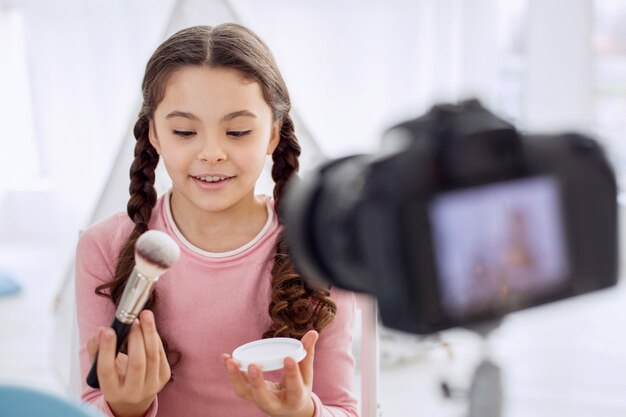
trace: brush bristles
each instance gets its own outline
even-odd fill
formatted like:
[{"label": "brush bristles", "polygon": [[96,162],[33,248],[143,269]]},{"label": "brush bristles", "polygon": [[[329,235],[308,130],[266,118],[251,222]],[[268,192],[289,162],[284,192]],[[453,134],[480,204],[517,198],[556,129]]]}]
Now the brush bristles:
[{"label": "brush bristles", "polygon": [[180,252],[178,245],[174,242],[172,238],[165,233],[155,230],[149,230],[140,236],[137,241],[135,248],[135,262],[138,270],[147,277],[153,278],[162,274],[179,258]]}]

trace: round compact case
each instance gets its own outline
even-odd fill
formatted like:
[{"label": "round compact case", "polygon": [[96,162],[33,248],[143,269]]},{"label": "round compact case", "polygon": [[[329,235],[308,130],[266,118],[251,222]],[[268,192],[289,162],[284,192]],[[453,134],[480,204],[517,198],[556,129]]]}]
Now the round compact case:
[{"label": "round compact case", "polygon": [[250,364],[254,364],[260,367],[264,371],[272,371],[284,368],[284,359],[290,357],[299,362],[306,357],[306,351],[299,340],[290,338],[271,338],[254,341],[243,345],[233,351],[232,358],[239,362],[241,371],[247,371]]}]

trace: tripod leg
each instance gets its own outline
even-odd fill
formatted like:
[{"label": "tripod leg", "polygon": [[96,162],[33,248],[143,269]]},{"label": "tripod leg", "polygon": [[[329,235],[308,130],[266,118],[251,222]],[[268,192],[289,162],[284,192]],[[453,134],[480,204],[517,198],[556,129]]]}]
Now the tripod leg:
[{"label": "tripod leg", "polygon": [[502,413],[502,394],[501,371],[497,364],[485,359],[477,368],[473,379],[469,397],[469,417],[500,417]]}]

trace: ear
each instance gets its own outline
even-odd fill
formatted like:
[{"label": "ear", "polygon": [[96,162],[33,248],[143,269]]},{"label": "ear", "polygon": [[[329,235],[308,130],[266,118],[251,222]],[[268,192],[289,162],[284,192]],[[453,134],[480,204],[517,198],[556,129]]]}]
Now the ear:
[{"label": "ear", "polygon": [[149,122],[149,140],[152,146],[156,149],[158,154],[161,155],[161,151],[160,142],[159,142],[154,123],[155,122],[151,119]]},{"label": "ear", "polygon": [[281,125],[277,122],[272,125],[272,129],[271,136],[268,146],[267,153],[267,155],[272,155],[274,151],[278,145],[280,141],[280,137]]}]

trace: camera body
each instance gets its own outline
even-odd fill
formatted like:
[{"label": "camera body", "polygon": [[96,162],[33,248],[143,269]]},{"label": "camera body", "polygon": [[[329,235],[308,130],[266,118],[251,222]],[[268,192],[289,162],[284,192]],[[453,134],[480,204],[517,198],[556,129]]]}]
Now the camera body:
[{"label": "camera body", "polygon": [[295,264],[305,278],[376,296],[382,320],[386,326],[421,335],[493,319],[518,310],[615,285],[618,261],[617,188],[613,171],[596,141],[579,134],[547,135],[520,135],[513,126],[484,109],[478,101],[473,100],[454,105],[438,105],[422,117],[399,124],[386,132],[377,155],[357,155],[330,161],[300,181],[289,183],[284,215],[288,242]]}]

